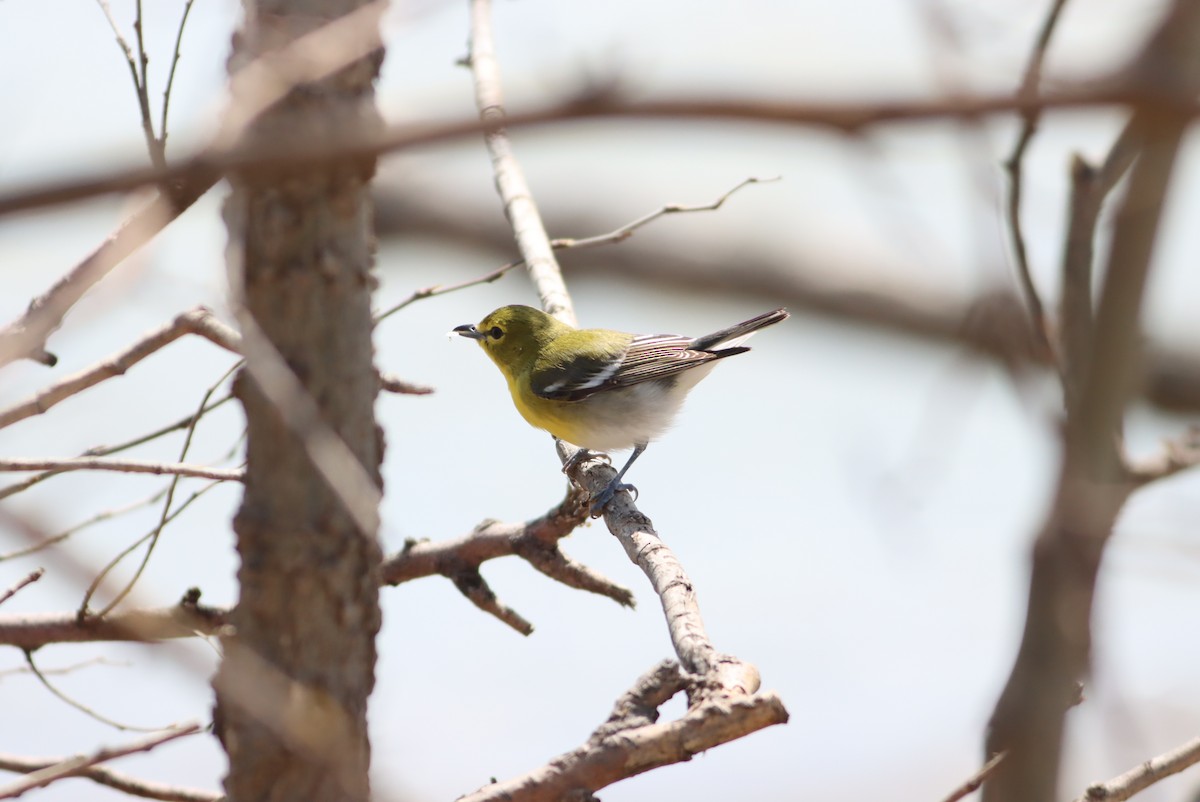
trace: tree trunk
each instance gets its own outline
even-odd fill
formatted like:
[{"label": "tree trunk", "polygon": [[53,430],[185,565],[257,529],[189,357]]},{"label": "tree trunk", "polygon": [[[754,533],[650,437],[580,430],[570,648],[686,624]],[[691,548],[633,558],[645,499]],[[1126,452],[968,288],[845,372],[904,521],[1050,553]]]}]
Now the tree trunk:
[{"label": "tree trunk", "polygon": [[[216,731],[230,759],[224,786],[231,800],[367,800],[369,747],[366,723],[367,700],[374,683],[380,554],[375,531],[363,531],[319,474],[299,438],[249,373],[243,371],[235,385],[247,418],[247,468],[245,497],[234,521],[240,560],[240,595],[216,679]],[[374,241],[367,189],[375,162],[359,161],[266,174],[247,171],[231,178],[232,192],[225,206],[233,296],[277,350],[319,409],[324,424],[340,437],[378,487],[383,448],[373,409],[378,384],[372,361],[370,292]],[[373,92],[382,50],[325,80],[295,89],[250,125],[243,138],[247,145],[312,140],[379,124]],[[364,4],[359,0],[244,0],[244,26],[234,39],[229,73]]]}]

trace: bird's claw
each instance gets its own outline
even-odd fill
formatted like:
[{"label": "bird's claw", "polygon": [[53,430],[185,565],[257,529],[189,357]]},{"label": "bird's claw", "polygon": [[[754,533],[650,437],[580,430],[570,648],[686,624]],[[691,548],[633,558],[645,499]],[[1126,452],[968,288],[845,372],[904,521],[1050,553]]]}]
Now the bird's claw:
[{"label": "bird's claw", "polygon": [[570,470],[582,463],[590,459],[601,459],[607,464],[611,465],[611,460],[609,456],[601,452],[594,452],[582,447],[572,455],[564,464],[562,470],[563,474],[569,474]]},{"label": "bird's claw", "polygon": [[638,496],[638,490],[634,485],[622,483],[618,481],[614,480],[592,499],[590,515],[594,518],[599,517],[618,492],[628,491],[632,494],[635,502]]}]

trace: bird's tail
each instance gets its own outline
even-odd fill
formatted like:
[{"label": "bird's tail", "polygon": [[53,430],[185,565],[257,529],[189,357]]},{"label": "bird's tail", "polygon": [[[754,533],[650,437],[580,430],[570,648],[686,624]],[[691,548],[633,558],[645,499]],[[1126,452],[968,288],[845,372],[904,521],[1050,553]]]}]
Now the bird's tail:
[{"label": "bird's tail", "polygon": [[718,346],[731,347],[737,345],[758,330],[782,321],[789,317],[789,313],[781,308],[758,316],[713,333],[695,338],[689,345],[690,350],[706,351]]}]

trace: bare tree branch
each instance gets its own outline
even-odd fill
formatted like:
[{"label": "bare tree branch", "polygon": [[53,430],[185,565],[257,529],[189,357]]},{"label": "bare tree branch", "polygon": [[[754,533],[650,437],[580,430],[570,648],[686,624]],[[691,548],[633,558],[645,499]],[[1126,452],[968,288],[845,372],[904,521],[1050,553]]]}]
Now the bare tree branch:
[{"label": "bare tree branch", "polygon": [[91,707],[73,698],[51,683],[48,678],[37,666],[31,650],[25,650],[24,655],[28,669],[34,675],[44,688],[61,701],[97,721],[121,731],[132,731],[150,733],[157,733],[167,728],[157,727],[141,727],[125,724],[101,714]]},{"label": "bare tree branch", "polygon": [[35,650],[55,643],[118,642],[145,642],[217,634],[227,621],[229,611],[188,602],[184,602],[170,607],[138,609],[112,614],[102,619],[90,618],[82,620],[74,613],[26,614],[0,617],[0,644],[12,646],[26,650]]},{"label": "bare tree branch", "polygon": [[44,413],[59,402],[108,379],[121,375],[142,360],[188,333],[200,336],[233,353],[240,353],[241,338],[236,332],[215,318],[210,311],[201,306],[181,314],[171,323],[144,336],[130,347],[98,364],[65,378],[38,392],[30,398],[0,411],[0,428],[32,416]]},{"label": "bare tree branch", "polygon": [[[624,606],[634,607],[634,600],[631,592],[566,556],[558,547],[558,541],[569,534],[588,517],[587,508],[578,490],[573,489],[561,503],[544,515],[523,524],[507,524],[487,520],[466,537],[443,542],[409,541],[401,552],[385,561],[382,571],[383,583],[395,585],[421,577],[439,574],[448,578],[472,601],[526,635],[532,633],[532,625],[495,601],[479,573],[479,566],[485,561],[506,556],[518,556],[542,573],[567,586],[605,596]],[[502,610],[508,610],[504,615],[496,615]]]},{"label": "bare tree branch", "polygon": [[[991,717],[986,753],[1008,752],[1008,756],[983,790],[984,802],[1052,802],[1056,794],[1065,715],[1074,685],[1088,670],[1091,643],[1090,620],[1101,557],[1116,518],[1133,488],[1119,449],[1120,427],[1138,369],[1141,303],[1168,186],[1188,119],[1167,103],[1147,103],[1135,109],[1133,125],[1142,131],[1143,150],[1131,170],[1128,190],[1116,218],[1104,282],[1085,362],[1087,368],[1077,406],[1067,408],[1064,457],[1053,509],[1035,543],[1025,628],[1013,670]],[[1155,83],[1166,96],[1194,98],[1200,78],[1200,60],[1193,44],[1200,35],[1200,3],[1178,0],[1144,48],[1130,74]]]},{"label": "bare tree branch", "polygon": [[539,295],[542,308],[545,312],[572,326],[578,325],[572,304],[539,213],[519,163],[514,156],[509,138],[504,128],[505,113],[498,64],[496,59],[491,29],[491,8],[489,0],[471,0],[470,46],[469,60],[480,118],[485,126],[485,141],[491,158],[496,187],[502,199],[505,212],[526,267]]},{"label": "bare tree branch", "polygon": [[160,124],[159,128],[161,145],[165,157],[165,149],[168,136],[168,122],[170,101],[177,67],[181,58],[181,46],[184,32],[190,12],[195,0],[186,0],[177,30],[171,62],[166,83],[164,88]]},{"label": "bare tree branch", "polygon": [[607,722],[599,727],[581,747],[557,757],[538,770],[511,780],[492,784],[460,798],[459,802],[558,802],[569,799],[592,799],[591,794],[620,780],[670,764],[690,760],[694,755],[771,725],[785,723],[789,717],[778,697],[772,693],[709,697],[693,704],[679,720],[658,724],[659,706],[684,688],[695,698],[699,695],[699,680],[682,675],[676,663],[663,663],[651,670],[618,700]]},{"label": "bare tree branch", "polygon": [[0,459],[0,472],[19,472],[52,470],[58,472],[78,470],[100,470],[129,473],[144,473],[160,475],[175,475],[226,481],[243,481],[244,474],[243,470],[211,468],[201,466],[134,460],[116,460],[101,458],[81,458],[62,459]]},{"label": "bare tree branch", "polygon": [[[89,779],[97,783],[134,796],[171,802],[223,802],[226,797],[216,792],[164,784],[132,777],[103,766],[92,766],[75,771],[69,776]],[[25,757],[0,753],[0,770],[24,773],[30,773],[64,763],[64,758]]]},{"label": "bare tree branch", "polygon": [[[614,95],[585,94],[546,108],[505,116],[505,128],[554,124],[572,120],[610,118],[673,120],[707,119],[734,120],[816,128],[851,134],[883,125],[927,123],[944,120],[970,120],[1031,110],[1095,108],[1136,104],[1145,99],[1146,91],[1103,82],[1095,82],[1081,87],[1034,97],[994,96],[986,95],[860,104],[783,102],[741,98],[628,100]],[[400,125],[367,134],[351,134],[329,139],[202,151],[160,170],[152,168],[115,169],[90,177],[47,182],[0,196],[0,215],[65,203],[104,194],[119,193],[164,182],[196,182],[201,177],[241,170],[280,171],[302,164],[316,168],[348,159],[365,158],[494,130],[498,121],[471,119]],[[1173,101],[1172,106],[1190,118],[1200,112],[1194,101]]]},{"label": "bare tree branch", "polygon": [[1060,316],[1060,370],[1066,407],[1075,409],[1081,401],[1080,396],[1089,367],[1087,361],[1093,334],[1093,281],[1094,246],[1100,211],[1106,199],[1132,164],[1141,146],[1141,136],[1134,124],[1136,117],[1130,119],[1111,148],[1101,168],[1094,168],[1077,154],[1072,161],[1067,234],[1062,262],[1062,282]]},{"label": "bare tree branch", "polygon": [[[150,168],[158,176],[137,186],[157,185],[160,191],[90,255],[42,295],[34,299],[25,313],[0,331],[0,367],[25,357],[52,366],[58,359],[44,348],[48,337],[61,325],[64,316],[83,295],[134,250],[149,241],[211,188],[221,176],[221,172],[193,162],[193,168],[174,172],[164,164]],[[214,149],[232,147],[248,123],[302,82],[324,78],[358,59],[376,45],[364,34],[376,23],[385,3],[377,2],[335,21],[250,64],[233,79],[231,93],[235,99]],[[164,95],[162,141],[165,148],[167,107],[174,74],[174,62]],[[192,2],[188,1],[177,37],[175,56],[177,62],[180,36]],[[114,32],[121,38],[114,22]]]},{"label": "bare tree branch", "polygon": [[0,593],[0,605],[7,601],[25,587],[41,579],[45,572],[43,568],[37,568],[21,579],[2,593]]},{"label": "bare tree branch", "polygon": [[[1023,125],[1013,150],[1004,165],[1009,177],[1009,197],[1006,211],[1008,224],[1020,285],[1027,305],[1034,336],[1040,347],[1049,352],[1052,347],[1047,333],[1048,325],[1042,303],[1031,273],[1020,216],[1022,193],[1022,172],[1024,155],[1037,129],[1040,112],[1032,109],[1022,112]],[[1053,0],[1034,45],[1018,94],[1022,96],[1036,96],[1040,85],[1043,64],[1050,41],[1066,0]]]},{"label": "bare tree branch", "polygon": [[393,376],[385,374],[380,374],[380,388],[385,391],[395,394],[416,395],[427,395],[435,392],[433,387],[412,382]]},{"label": "bare tree branch", "polygon": [[[195,419],[223,405],[232,399],[232,395],[227,395],[205,407],[195,416],[189,416],[159,429],[112,446],[98,446],[90,448],[79,456],[108,456],[146,443],[176,431],[183,430],[190,426]],[[0,489],[0,500],[25,490],[60,473],[57,471],[47,471]],[[14,553],[0,554],[0,561],[18,555]],[[111,511],[106,517],[112,517]],[[153,503],[152,500],[143,503]],[[162,496],[156,495],[152,499]]]},{"label": "bare tree branch", "polygon": [[[755,693],[760,685],[760,677],[756,667],[731,655],[718,652],[709,639],[700,612],[693,584],[672,551],[660,538],[651,521],[634,506],[627,493],[619,493],[605,508],[604,517],[610,531],[621,543],[629,559],[645,573],[661,602],[674,650],[687,672],[707,677],[713,688],[722,692]],[[572,469],[572,479],[594,494],[603,489],[615,474],[614,468],[597,460],[590,460]],[[566,446],[560,443],[560,456],[566,452]]]},{"label": "bare tree branch", "polygon": [[[718,293],[723,297],[765,297],[789,308],[846,320],[954,346],[961,346],[1010,366],[1050,366],[1049,353],[1036,348],[1019,298],[1010,294],[984,294],[973,298],[956,295],[940,285],[921,286],[914,278],[902,285],[864,278],[855,282],[842,276],[871,272],[861,265],[804,266],[756,241],[738,243],[726,250],[679,238],[661,238],[654,241],[635,238],[614,249],[570,251],[561,257],[568,274],[618,276],[627,280],[676,288],[682,280],[695,290]],[[376,193],[376,216],[379,235],[437,237],[503,254],[511,249],[511,236],[503,227],[477,214],[463,214],[469,200],[456,196],[390,187]],[[1142,383],[1146,401],[1170,412],[1200,411],[1200,353],[1150,345],[1145,357]],[[592,215],[565,216],[561,211],[547,220],[550,230],[575,231],[598,230],[603,224]]]},{"label": "bare tree branch", "polygon": [[1195,738],[1170,751],[1146,761],[1140,765],[1111,780],[1088,787],[1084,795],[1078,798],[1075,802],[1123,802],[1161,780],[1183,771],[1200,761],[1200,738]]},{"label": "bare tree branch", "polygon": [[86,770],[104,762],[132,754],[147,752],[164,743],[200,732],[202,728],[199,724],[189,724],[118,747],[104,748],[90,754],[76,756],[44,768],[32,771],[19,780],[4,786],[0,786],[0,799],[14,798],[30,790],[43,787],[66,777],[77,776]]},{"label": "bare tree branch", "polygon": [[942,802],[957,802],[980,788],[985,781],[994,773],[1006,756],[1007,752],[1000,752],[992,757],[978,770],[945,798]]}]

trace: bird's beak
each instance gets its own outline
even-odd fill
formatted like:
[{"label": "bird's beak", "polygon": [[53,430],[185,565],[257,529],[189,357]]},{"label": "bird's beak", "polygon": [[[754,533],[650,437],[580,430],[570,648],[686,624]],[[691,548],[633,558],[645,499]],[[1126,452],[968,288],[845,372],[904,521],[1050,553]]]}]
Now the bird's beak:
[{"label": "bird's beak", "polygon": [[451,332],[456,333],[463,337],[479,340],[485,339],[486,335],[478,331],[474,325],[470,324],[466,324],[455,327]]}]

